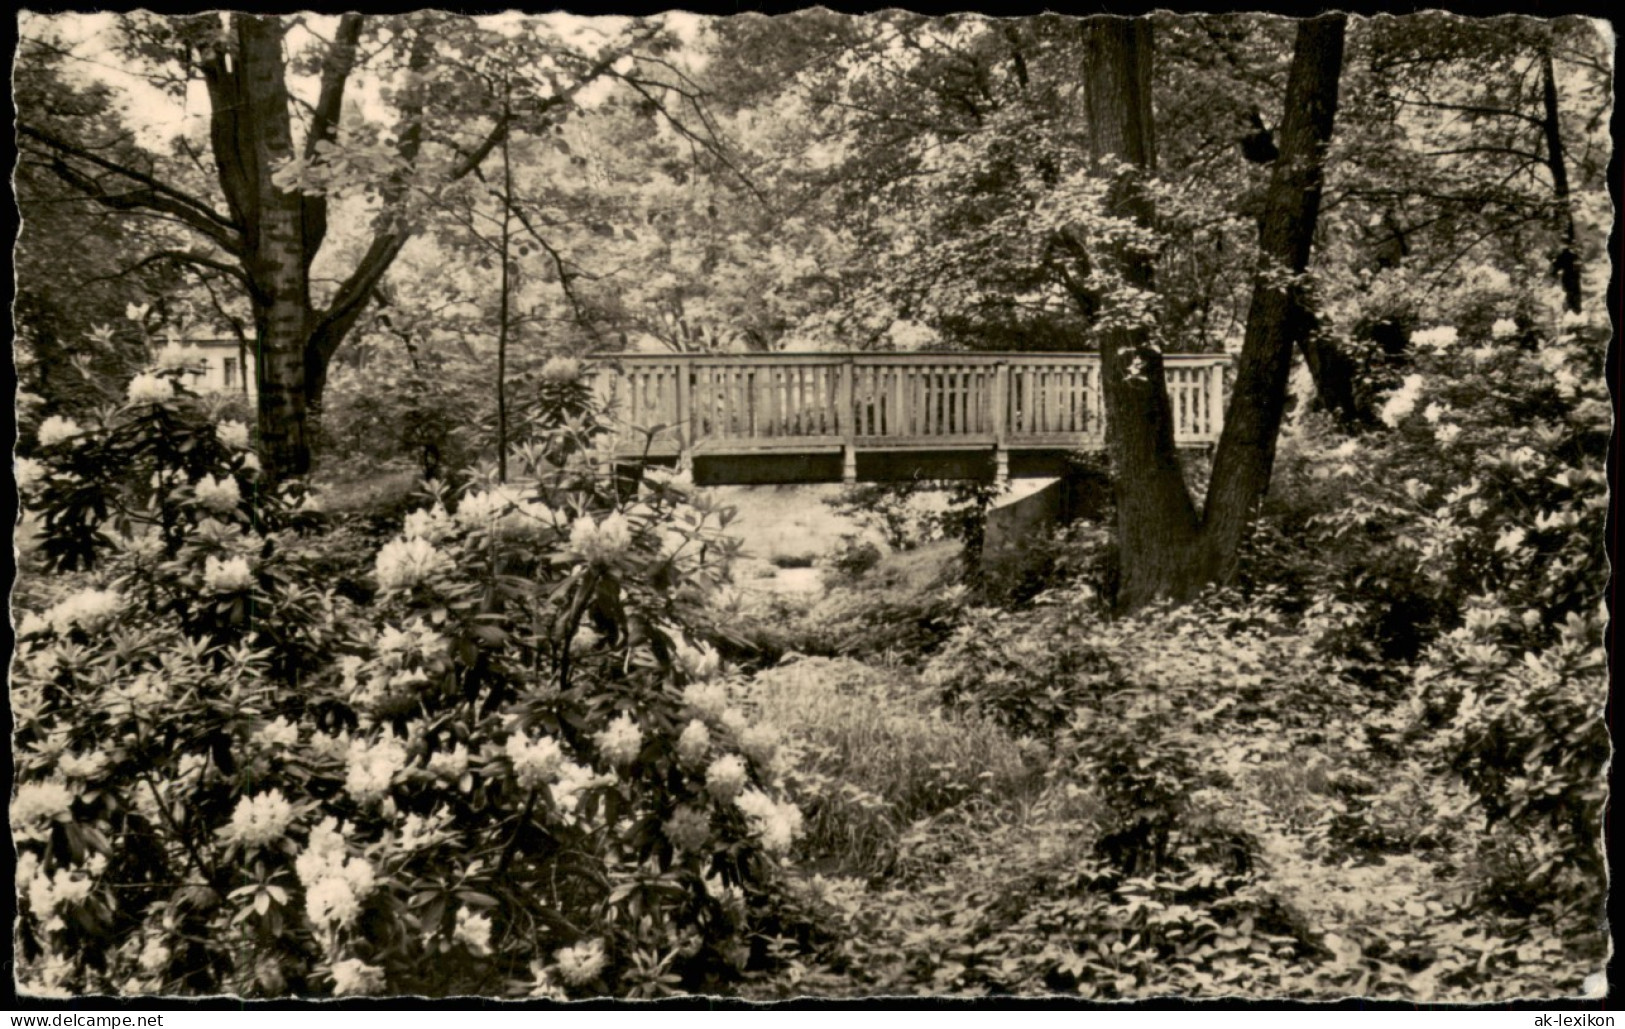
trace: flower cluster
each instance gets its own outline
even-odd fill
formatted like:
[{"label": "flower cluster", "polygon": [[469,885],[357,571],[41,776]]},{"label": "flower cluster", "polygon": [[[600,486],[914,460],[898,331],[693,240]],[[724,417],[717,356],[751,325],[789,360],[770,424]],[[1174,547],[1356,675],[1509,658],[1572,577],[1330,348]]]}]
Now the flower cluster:
[{"label": "flower cluster", "polygon": [[230,514],[237,510],[242,500],[239,486],[235,479],[229,475],[224,475],[218,479],[206,473],[193,486],[193,492],[198,504],[208,510],[223,514]]},{"label": "flower cluster", "polygon": [[728,803],[738,797],[745,788],[748,777],[746,765],[739,756],[730,754],[717,759],[710,764],[706,771],[706,789],[719,803]]},{"label": "flower cluster", "polygon": [[704,722],[696,719],[690,721],[680,734],[676,747],[679,762],[687,769],[699,769],[705,766],[711,744],[710,732]]},{"label": "flower cluster", "polygon": [[43,838],[43,830],[55,819],[68,813],[75,795],[63,782],[48,781],[25,783],[19,787],[10,807],[10,822],[13,830],[20,838]]},{"label": "flower cluster", "polygon": [[492,919],[488,916],[477,915],[464,906],[457,911],[453,933],[453,941],[464,944],[475,955],[486,955],[490,953],[490,941],[492,930]]},{"label": "flower cluster", "polygon": [[730,703],[726,686],[719,682],[701,682],[691,684],[684,688],[682,695],[685,705],[708,721],[718,721]]},{"label": "flower cluster", "polygon": [[682,806],[676,810],[671,818],[664,823],[663,830],[667,838],[680,850],[699,852],[704,849],[710,838],[710,818],[703,809],[690,806]]},{"label": "flower cluster", "polygon": [[371,863],[359,856],[351,856],[336,819],[330,816],[313,828],[307,846],[295,860],[295,872],[306,892],[306,910],[311,922],[318,926],[350,926],[360,913],[362,903],[376,886],[376,873]]},{"label": "flower cluster", "polygon": [[76,626],[88,633],[98,632],[117,617],[124,609],[125,603],[123,596],[115,590],[88,589],[77,593],[55,605],[45,613],[44,618],[58,634],[65,634],[72,628]]},{"label": "flower cluster", "polygon": [[169,342],[155,355],[154,366],[160,371],[187,371],[200,368],[206,362],[201,350],[196,344],[184,345],[177,342]]},{"label": "flower cluster", "polygon": [[594,737],[603,756],[615,766],[627,766],[637,759],[643,745],[643,732],[629,713],[624,712]]},{"label": "flower cluster", "polygon": [[407,540],[422,539],[432,543],[440,543],[453,530],[453,521],[444,506],[437,504],[430,508],[413,511],[405,519],[402,534]]},{"label": "flower cluster", "polygon": [[539,374],[542,381],[554,384],[566,384],[576,382],[581,376],[583,368],[582,364],[578,359],[566,357],[551,357],[543,366]]},{"label": "flower cluster", "polygon": [[754,831],[762,837],[764,848],[776,854],[786,854],[795,838],[801,834],[803,820],[802,812],[794,804],[787,801],[777,802],[759,790],[752,788],[739,795],[734,804],[748,817]]},{"label": "flower cluster", "polygon": [[253,574],[247,558],[235,557],[224,560],[211,556],[206,558],[204,573],[204,585],[207,592],[219,594],[230,594],[244,591],[253,585]]},{"label": "flower cluster", "polygon": [[559,974],[565,983],[574,986],[585,985],[598,977],[607,965],[607,958],[602,940],[591,940],[570,947],[562,948],[555,953]]},{"label": "flower cluster", "polygon": [[676,646],[677,663],[692,681],[702,681],[710,678],[717,674],[721,666],[720,656],[714,648],[707,644],[691,645],[685,640],[679,640]]},{"label": "flower cluster", "polygon": [[32,492],[35,488],[44,478],[46,474],[45,467],[40,461],[25,457],[15,457],[14,462],[14,477],[19,493],[26,495]]},{"label": "flower cluster", "polygon": [[531,789],[557,781],[564,761],[562,750],[556,740],[546,736],[534,741],[522,733],[516,733],[509,737],[504,749],[513,764],[515,776],[522,788]]},{"label": "flower cluster", "polygon": [[127,389],[127,398],[131,404],[141,404],[162,403],[172,399],[174,395],[173,383],[169,379],[148,373],[136,376],[130,383]]},{"label": "flower cluster", "polygon": [[387,795],[394,779],[406,766],[407,755],[404,745],[395,737],[385,735],[371,745],[363,740],[352,741],[348,749],[347,760],[346,789],[358,802],[369,803],[381,800]]},{"label": "flower cluster", "polygon": [[631,545],[631,530],[627,519],[618,512],[607,515],[601,522],[595,522],[590,516],[583,516],[577,519],[572,526],[570,536],[570,552],[589,564],[606,565],[611,564],[624,555]]},{"label": "flower cluster", "polygon": [[382,968],[366,964],[359,959],[351,958],[335,962],[331,969],[335,996],[363,996],[377,994],[382,990],[384,983],[384,972]]},{"label": "flower cluster", "polygon": [[238,844],[246,848],[263,846],[282,839],[287,833],[295,814],[293,807],[280,790],[272,790],[252,797],[242,797],[234,810],[230,824],[219,831],[226,841]]},{"label": "flower cluster", "polygon": [[375,572],[380,589],[385,592],[407,590],[429,581],[434,576],[450,570],[451,560],[424,537],[393,539],[381,548],[375,560]]},{"label": "flower cluster", "polygon": [[463,498],[454,517],[455,523],[466,530],[485,532],[492,535],[507,538],[546,536],[554,531],[556,516],[552,509],[540,501],[527,498],[524,493],[515,487],[502,485],[485,492],[473,492]]},{"label": "flower cluster", "polygon": [[234,420],[224,420],[216,424],[216,434],[220,441],[230,447],[241,450],[249,448],[250,438],[248,426],[242,422]]},{"label": "flower cluster", "polygon": [[49,416],[41,423],[37,431],[37,441],[43,447],[49,447],[72,439],[82,434],[84,430],[72,419],[60,416]]}]

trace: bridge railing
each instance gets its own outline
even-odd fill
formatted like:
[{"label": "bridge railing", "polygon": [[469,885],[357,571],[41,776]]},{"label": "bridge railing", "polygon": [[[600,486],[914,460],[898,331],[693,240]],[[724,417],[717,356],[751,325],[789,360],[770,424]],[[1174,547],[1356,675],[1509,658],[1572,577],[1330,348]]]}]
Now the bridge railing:
[{"label": "bridge railing", "polygon": [[[731,454],[778,450],[881,449],[1088,447],[1103,444],[1105,427],[1099,357],[1085,353],[862,353],[682,354],[624,354],[595,359],[596,390],[623,429],[616,449]],[[1163,359],[1177,445],[1198,446],[1217,442],[1222,426],[1229,357],[1222,355],[1165,355]]]}]

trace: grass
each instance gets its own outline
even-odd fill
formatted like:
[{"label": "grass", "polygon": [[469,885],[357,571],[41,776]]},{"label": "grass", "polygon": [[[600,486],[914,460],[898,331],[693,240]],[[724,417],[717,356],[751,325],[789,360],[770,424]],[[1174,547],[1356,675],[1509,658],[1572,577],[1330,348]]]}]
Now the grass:
[{"label": "grass", "polygon": [[881,671],[847,659],[807,658],[764,671],[754,678],[746,701],[758,718],[785,731],[796,751],[797,784],[808,814],[806,846],[819,866],[853,875],[882,872],[895,858],[898,841],[910,825],[981,796],[1012,804],[1042,788],[1037,747],[1013,738],[988,719],[972,714],[944,712],[929,690],[903,671]]}]

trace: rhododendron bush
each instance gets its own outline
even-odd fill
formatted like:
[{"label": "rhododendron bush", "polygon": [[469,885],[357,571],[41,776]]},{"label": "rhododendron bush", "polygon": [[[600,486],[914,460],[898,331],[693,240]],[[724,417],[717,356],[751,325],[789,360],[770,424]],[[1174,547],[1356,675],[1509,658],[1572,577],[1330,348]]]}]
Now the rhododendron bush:
[{"label": "rhododendron bush", "polygon": [[267,488],[238,423],[222,422],[162,363],[133,382],[127,400],[86,425],[46,423],[23,480],[25,505],[43,521],[42,557],[55,572],[80,570],[82,588],[37,611],[20,611],[14,683],[19,979],[29,991],[247,995],[460,994],[567,997],[701,991],[760,974],[772,963],[763,939],[796,931],[776,881],[802,816],[784,797],[775,735],[739,711],[697,611],[734,547],[720,532],[725,520],[669,472],[629,478],[594,464],[598,429],[587,388],[569,368],[543,379],[533,400],[538,431],[519,448],[515,482],[477,482],[458,495],[437,486],[374,557],[374,599],[358,604],[322,587],[309,555],[323,520],[297,488]]}]

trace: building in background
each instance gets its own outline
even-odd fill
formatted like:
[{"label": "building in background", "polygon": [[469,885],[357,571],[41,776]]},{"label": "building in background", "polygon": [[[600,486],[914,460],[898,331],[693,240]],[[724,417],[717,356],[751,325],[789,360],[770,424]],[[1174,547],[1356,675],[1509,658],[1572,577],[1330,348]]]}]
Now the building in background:
[{"label": "building in background", "polygon": [[236,339],[200,339],[186,341],[184,345],[196,347],[202,356],[197,369],[192,374],[191,387],[199,393],[224,392],[238,392],[252,399],[257,393],[257,384],[253,369],[253,348],[243,348]]}]

